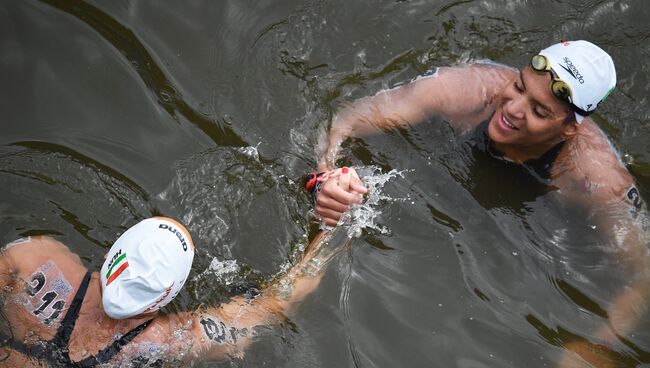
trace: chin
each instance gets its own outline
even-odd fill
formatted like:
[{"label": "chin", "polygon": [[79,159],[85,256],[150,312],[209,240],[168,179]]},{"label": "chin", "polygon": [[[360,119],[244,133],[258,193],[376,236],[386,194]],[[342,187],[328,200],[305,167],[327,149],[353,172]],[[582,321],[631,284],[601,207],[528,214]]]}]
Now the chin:
[{"label": "chin", "polygon": [[487,133],[490,140],[496,143],[505,143],[503,137],[499,134],[498,129],[496,126],[497,122],[496,121],[500,115],[496,112],[492,117],[488,124]]}]

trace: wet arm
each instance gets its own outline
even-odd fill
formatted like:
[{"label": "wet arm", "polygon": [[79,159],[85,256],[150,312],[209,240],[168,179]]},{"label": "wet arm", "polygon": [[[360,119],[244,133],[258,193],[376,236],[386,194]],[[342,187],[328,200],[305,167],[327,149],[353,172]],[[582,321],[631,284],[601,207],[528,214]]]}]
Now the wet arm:
[{"label": "wet arm", "polygon": [[336,161],[340,144],[348,137],[361,136],[397,127],[403,127],[423,122],[433,116],[437,116],[449,121],[474,125],[486,118],[493,109],[495,98],[500,90],[516,73],[512,70],[505,67],[483,64],[474,64],[439,69],[435,75],[421,78],[402,86],[393,89],[381,91],[373,96],[360,99],[341,109],[334,115],[329,133],[320,140],[318,167],[319,171],[331,169]]},{"label": "wet arm", "polygon": [[[621,289],[607,307],[607,318],[597,330],[592,337],[569,343],[564,346],[567,351],[561,359],[560,368],[580,367],[584,365],[577,361],[575,354],[594,367],[613,367],[620,366],[620,362],[611,348],[626,339],[634,330],[639,321],[647,312],[650,295],[650,259],[644,240],[645,236],[639,226],[627,223],[627,226],[632,228],[623,237],[619,234],[611,234],[612,237],[618,237],[617,244],[626,247],[627,254],[622,266],[632,274],[632,281]],[[600,222],[600,226],[613,225]]]},{"label": "wet arm", "polygon": [[285,320],[285,316],[290,313],[311,293],[317,288],[329,261],[343,249],[344,244],[331,241],[326,232],[322,232],[309,245],[300,261],[285,273],[277,278],[254,299],[248,300],[242,297],[233,298],[229,303],[216,308],[210,308],[194,315],[191,332],[195,345],[191,348],[195,352],[192,356],[201,359],[218,359],[227,356],[240,355],[258,333],[273,324],[279,323]]},{"label": "wet arm", "polygon": [[609,323],[602,326],[596,335],[606,341],[613,341],[620,336],[624,337],[629,335],[647,311],[650,294],[650,258],[647,245],[647,234],[636,221],[630,219],[611,223],[601,223],[600,227],[605,225],[610,232],[610,236],[617,245],[624,247],[626,254],[622,264],[632,276],[630,283],[621,290],[612,301],[608,309],[608,315]]},{"label": "wet arm", "polygon": [[[566,199],[592,209],[596,226],[616,249],[621,250],[623,268],[632,275],[630,283],[620,290],[607,308],[607,320],[596,332],[594,336],[598,343],[603,342],[607,345],[629,335],[647,310],[650,293],[650,255],[648,251],[648,235],[640,220],[647,215],[643,212],[633,178],[614,157],[604,155],[595,160],[602,167],[608,167],[607,173],[592,169],[593,177],[574,175],[572,186],[564,182]],[[582,341],[566,345],[567,350],[575,352],[591,364],[598,367],[606,367],[611,363],[606,349],[596,349]],[[564,356],[560,367],[573,367],[575,362],[568,356]]]}]

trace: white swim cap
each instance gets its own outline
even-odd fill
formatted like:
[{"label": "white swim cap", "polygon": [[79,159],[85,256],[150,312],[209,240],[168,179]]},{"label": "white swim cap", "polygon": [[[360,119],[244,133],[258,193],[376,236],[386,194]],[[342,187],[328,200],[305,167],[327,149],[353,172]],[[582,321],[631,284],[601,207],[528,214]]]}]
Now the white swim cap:
[{"label": "white swim cap", "polygon": [[603,50],[592,43],[583,40],[562,42],[551,46],[538,53],[549,60],[552,69],[560,79],[569,85],[572,93],[570,99],[573,105],[587,114],[575,113],[578,124],[589,114],[595,110],[598,106],[613,90],[616,84],[616,71],[611,57]]},{"label": "white swim cap", "polygon": [[156,311],[171,301],[180,291],[190,271],[194,254],[194,246],[190,235],[184,226],[172,219],[161,217],[154,217],[142,221],[130,228],[117,239],[109,251],[101,270],[102,301],[105,312],[113,319],[123,319],[133,317],[137,315]]}]

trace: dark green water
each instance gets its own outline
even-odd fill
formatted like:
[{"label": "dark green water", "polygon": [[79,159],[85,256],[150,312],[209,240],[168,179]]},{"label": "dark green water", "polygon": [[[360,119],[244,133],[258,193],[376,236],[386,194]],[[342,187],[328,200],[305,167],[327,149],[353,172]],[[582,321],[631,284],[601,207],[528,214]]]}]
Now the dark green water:
[{"label": "dark green water", "polygon": [[[69,245],[93,269],[99,269],[111,241],[139,219],[162,213],[186,223],[199,247],[191,280],[170,311],[226,300],[230,285],[269,279],[292,259],[310,227],[309,202],[296,180],[315,166],[315,143],[338,104],[371,94],[437,66],[486,58],[516,67],[526,63],[531,53],[562,39],[589,39],[609,51],[618,67],[618,88],[596,118],[627,162],[646,200],[650,197],[650,101],[650,4],[643,0],[527,1],[226,1],[38,1],[0,0],[0,240],[7,242],[24,235],[49,234]],[[629,275],[599,247],[586,222],[545,195],[529,201],[515,200],[491,185],[471,191],[465,179],[488,174],[469,170],[471,163],[453,133],[443,124],[431,124],[352,142],[344,148],[350,163],[407,171],[385,184],[383,193],[392,199],[378,205],[376,221],[390,232],[368,230],[352,242],[351,252],[332,265],[320,288],[285,325],[275,327],[248,350],[244,358],[203,364],[207,367],[556,367],[564,343],[577,336],[588,338],[603,321],[601,311]],[[650,325],[646,316],[626,343],[615,347],[621,366],[650,365]],[[501,199],[487,206],[483,198]]]}]

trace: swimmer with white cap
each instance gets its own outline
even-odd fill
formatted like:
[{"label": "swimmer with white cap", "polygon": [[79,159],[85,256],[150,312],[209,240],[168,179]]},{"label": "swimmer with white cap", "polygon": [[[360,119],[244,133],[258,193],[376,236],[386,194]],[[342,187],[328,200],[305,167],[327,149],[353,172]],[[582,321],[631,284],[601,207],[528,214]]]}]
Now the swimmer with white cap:
[{"label": "swimmer with white cap", "polygon": [[188,231],[176,221],[165,218],[151,218],[143,221],[130,228],[118,238],[109,251],[100,273],[103,294],[102,299],[104,310],[111,318],[118,319],[130,318],[142,314],[153,313],[168,304],[181,290],[190,272],[194,255],[194,245]]},{"label": "swimmer with white cap", "polygon": [[[483,196],[489,196],[489,191],[501,191],[489,199],[508,198],[517,190],[516,183],[529,183],[540,187],[540,196],[553,191],[563,204],[586,208],[595,227],[624,260],[621,271],[633,270],[631,280],[611,302],[608,309],[609,315],[617,317],[595,332],[596,340],[616,344],[618,336],[627,336],[641,315],[635,311],[649,307],[645,300],[650,298],[650,265],[644,232],[636,218],[646,208],[634,180],[608,138],[592,119],[594,113],[614,90],[617,79],[613,59],[604,49],[588,41],[579,40],[560,42],[531,55],[525,66],[518,70],[493,63],[475,63],[435,69],[407,83],[348,104],[334,115],[329,133],[322,141],[317,172],[328,172],[336,167],[343,141],[348,138],[393,131],[397,128],[407,130],[419,123],[428,122],[437,130],[434,122],[443,121],[449,123],[482,157],[475,162],[491,162],[486,174],[494,173],[494,183],[499,183],[498,187],[482,188]],[[364,190],[359,179],[353,177],[346,190],[335,182],[322,181],[315,191],[315,216],[327,225],[335,226],[347,208],[361,200]],[[583,342],[564,341],[562,345],[596,366],[602,366],[605,355],[589,354],[591,348]],[[498,174],[522,175],[523,180]]]},{"label": "swimmer with white cap", "polygon": [[317,235],[307,248],[301,260],[266,289],[247,296],[237,296],[221,306],[171,314],[158,314],[159,310],[173,300],[181,290],[190,273],[195,250],[191,236],[184,226],[170,218],[154,217],[142,221],[131,227],[117,239],[110,249],[99,273],[87,271],[80,258],[61,243],[49,237],[28,237],[8,244],[0,254],[0,334],[0,365],[11,367],[92,367],[106,364],[121,366],[127,363],[152,364],[160,362],[181,361],[186,363],[241,354],[257,334],[257,327],[277,323],[318,286],[325,265],[343,246],[322,248],[321,243],[327,240],[325,231]]}]

